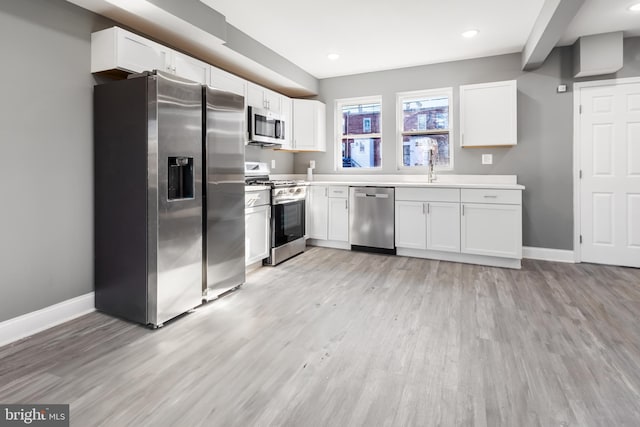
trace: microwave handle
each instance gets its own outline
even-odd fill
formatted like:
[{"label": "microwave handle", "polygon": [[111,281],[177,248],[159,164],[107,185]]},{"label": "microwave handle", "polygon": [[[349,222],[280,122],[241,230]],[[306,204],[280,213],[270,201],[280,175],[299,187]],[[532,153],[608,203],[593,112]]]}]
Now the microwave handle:
[{"label": "microwave handle", "polygon": [[278,139],[284,139],[284,130],[283,121],[281,120],[276,120],[275,123],[275,138]]}]

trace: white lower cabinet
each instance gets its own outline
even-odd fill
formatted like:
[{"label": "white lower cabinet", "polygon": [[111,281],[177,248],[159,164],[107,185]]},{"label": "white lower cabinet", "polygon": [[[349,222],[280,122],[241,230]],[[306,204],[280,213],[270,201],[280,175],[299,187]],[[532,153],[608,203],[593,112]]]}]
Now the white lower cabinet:
[{"label": "white lower cabinet", "polygon": [[493,204],[485,204],[463,203],[462,207],[461,226],[461,252],[468,254],[482,255],[511,258],[522,258],[521,205]]},{"label": "white lower cabinet", "polygon": [[427,217],[426,248],[432,250],[455,252],[460,252],[460,204],[447,202],[427,202]]},{"label": "white lower cabinet", "polygon": [[264,205],[256,207],[247,207],[245,210],[245,250],[246,254],[245,263],[247,265],[257,262],[269,256],[270,243],[269,239],[270,221],[270,205]]},{"label": "white lower cabinet", "polygon": [[[518,189],[442,188],[431,187],[397,187],[395,193],[395,244],[400,255],[513,268],[519,268],[522,255],[522,191]],[[312,244],[348,249],[349,225],[348,186],[324,185],[311,185],[308,194],[308,237],[319,241]]]},{"label": "white lower cabinet", "polygon": [[328,240],[347,242],[349,241],[349,212],[348,187],[337,187],[331,186],[328,190]]},{"label": "white lower cabinet", "polygon": [[309,206],[307,230],[307,237],[312,239],[327,240],[328,236],[328,186],[310,186],[308,194],[309,200]]},{"label": "white lower cabinet", "polygon": [[395,202],[395,242],[397,247],[401,247],[415,249],[426,249],[426,223],[425,206],[424,202],[410,201],[404,201],[400,200]]},{"label": "white lower cabinet", "polygon": [[349,211],[348,186],[314,186],[309,186],[308,197],[307,237],[313,239],[347,243],[349,240]]},{"label": "white lower cabinet", "polygon": [[518,190],[486,189],[461,189],[461,252],[465,254],[480,255],[496,257],[522,259],[522,192]]},{"label": "white lower cabinet", "polygon": [[396,188],[395,215],[395,232],[396,246],[400,248],[431,250],[456,252],[460,252],[460,191],[456,189],[407,188]]}]

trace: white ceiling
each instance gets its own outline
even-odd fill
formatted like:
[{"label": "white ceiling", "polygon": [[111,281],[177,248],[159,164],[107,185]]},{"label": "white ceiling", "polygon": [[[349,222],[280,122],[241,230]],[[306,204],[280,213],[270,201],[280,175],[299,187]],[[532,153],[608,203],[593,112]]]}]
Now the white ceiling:
[{"label": "white ceiling", "polygon": [[[521,52],[545,0],[329,0],[319,1],[277,0],[244,2],[236,0],[200,0],[225,16],[228,22],[316,77],[321,78],[516,52]],[[627,8],[634,0],[586,0],[560,44],[570,44],[580,36],[612,31],[625,30],[625,36],[640,35],[640,14],[627,12]],[[461,38],[461,33],[469,29],[480,29],[479,35],[472,39]],[[326,59],[329,53],[339,53],[341,58],[334,62]]]}]

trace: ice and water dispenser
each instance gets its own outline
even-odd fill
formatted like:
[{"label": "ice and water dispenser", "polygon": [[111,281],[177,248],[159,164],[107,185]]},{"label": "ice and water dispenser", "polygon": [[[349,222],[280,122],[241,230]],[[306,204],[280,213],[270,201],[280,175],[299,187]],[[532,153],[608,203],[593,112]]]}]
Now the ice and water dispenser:
[{"label": "ice and water dispenser", "polygon": [[168,200],[194,199],[194,187],[195,183],[194,176],[194,157],[168,157]]}]

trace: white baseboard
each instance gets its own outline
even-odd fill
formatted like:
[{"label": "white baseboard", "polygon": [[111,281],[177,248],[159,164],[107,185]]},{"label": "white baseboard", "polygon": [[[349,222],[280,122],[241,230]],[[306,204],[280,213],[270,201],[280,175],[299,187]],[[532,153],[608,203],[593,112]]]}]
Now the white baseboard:
[{"label": "white baseboard", "polygon": [[311,239],[307,239],[306,243],[310,246],[316,246],[330,248],[347,250],[351,250],[351,245],[347,242],[339,241],[325,240]]},{"label": "white baseboard", "polygon": [[546,248],[530,247],[523,247],[522,254],[523,254],[523,258],[539,260],[551,261],[569,263],[575,263],[575,258],[574,251],[570,250],[563,250]]},{"label": "white baseboard", "polygon": [[429,250],[402,248],[396,248],[397,255],[411,257],[445,261],[496,267],[504,268],[521,269],[521,260],[514,258],[507,258],[479,255]]},{"label": "white baseboard", "polygon": [[4,321],[0,323],[0,346],[2,346],[37,333],[85,314],[95,311],[94,292],[91,292],[84,295],[70,299],[48,307]]}]

